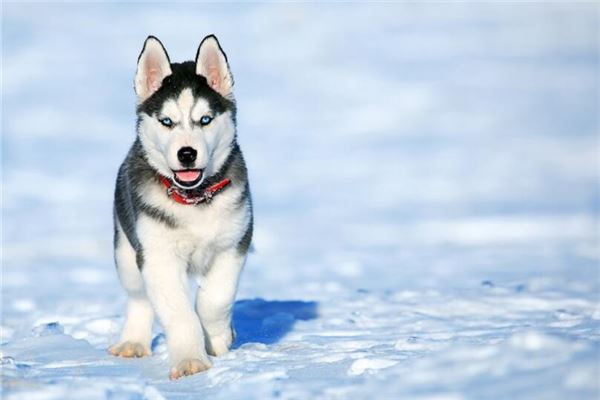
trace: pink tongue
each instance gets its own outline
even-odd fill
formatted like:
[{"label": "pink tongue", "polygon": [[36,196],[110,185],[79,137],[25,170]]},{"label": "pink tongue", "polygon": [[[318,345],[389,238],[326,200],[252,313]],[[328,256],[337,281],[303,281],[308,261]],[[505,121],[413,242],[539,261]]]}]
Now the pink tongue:
[{"label": "pink tongue", "polygon": [[179,180],[183,182],[191,182],[196,180],[200,177],[201,171],[195,170],[191,170],[187,171],[181,171],[175,172],[175,174],[178,179]]}]

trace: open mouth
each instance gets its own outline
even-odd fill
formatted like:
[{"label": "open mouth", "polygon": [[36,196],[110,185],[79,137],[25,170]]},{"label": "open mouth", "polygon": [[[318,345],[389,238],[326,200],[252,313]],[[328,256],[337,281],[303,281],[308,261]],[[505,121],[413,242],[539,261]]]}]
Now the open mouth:
[{"label": "open mouth", "polygon": [[196,186],[202,179],[203,175],[203,170],[199,169],[190,169],[186,170],[173,171],[174,175],[174,180],[180,187],[185,188],[192,188]]}]

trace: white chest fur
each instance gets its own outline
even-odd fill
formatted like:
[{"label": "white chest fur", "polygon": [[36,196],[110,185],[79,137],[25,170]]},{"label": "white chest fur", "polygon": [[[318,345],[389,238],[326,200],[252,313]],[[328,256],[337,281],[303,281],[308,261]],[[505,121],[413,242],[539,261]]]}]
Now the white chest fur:
[{"label": "white chest fur", "polygon": [[138,220],[137,229],[143,246],[145,242],[153,246],[163,246],[166,251],[173,251],[178,258],[188,263],[188,272],[192,274],[203,274],[207,272],[212,260],[216,254],[236,247],[245,233],[250,221],[250,213],[249,204],[238,204],[243,188],[237,185],[232,184],[213,198],[210,205],[182,205],[167,197],[163,187],[154,183],[148,185],[142,192],[144,200],[147,204],[163,212],[173,218],[177,227],[170,227],[165,223],[153,218],[142,214]]}]

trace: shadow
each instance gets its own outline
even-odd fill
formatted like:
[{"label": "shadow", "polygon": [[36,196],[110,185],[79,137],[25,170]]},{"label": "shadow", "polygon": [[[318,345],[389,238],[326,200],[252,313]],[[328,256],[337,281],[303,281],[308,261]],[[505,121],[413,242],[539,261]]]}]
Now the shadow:
[{"label": "shadow", "polygon": [[235,303],[233,314],[233,321],[236,332],[236,338],[233,348],[237,348],[246,343],[255,343],[272,344],[278,341],[291,331],[296,321],[303,320],[301,321],[316,319],[318,316],[318,303],[314,301],[270,301],[258,298],[250,300],[240,300]]}]

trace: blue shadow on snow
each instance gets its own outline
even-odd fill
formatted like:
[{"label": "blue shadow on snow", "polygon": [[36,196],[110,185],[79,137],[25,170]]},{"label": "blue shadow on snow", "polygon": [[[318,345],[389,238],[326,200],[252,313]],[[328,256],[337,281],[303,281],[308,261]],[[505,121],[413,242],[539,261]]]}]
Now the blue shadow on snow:
[{"label": "blue shadow on snow", "polygon": [[235,303],[233,313],[233,321],[237,336],[233,348],[237,348],[246,343],[255,343],[272,344],[277,342],[293,329],[295,322],[299,320],[305,321],[318,318],[318,303],[314,301],[270,301],[258,298],[250,300],[240,300]]}]

